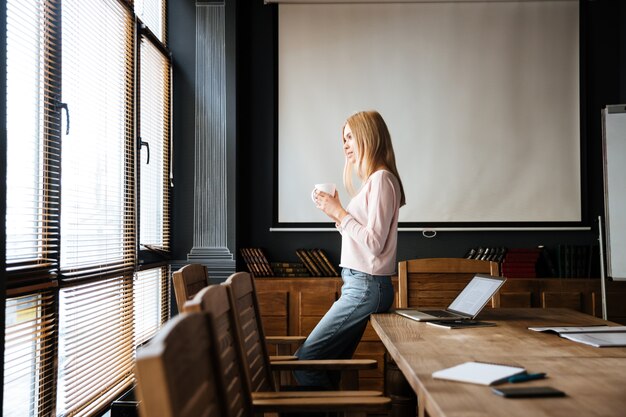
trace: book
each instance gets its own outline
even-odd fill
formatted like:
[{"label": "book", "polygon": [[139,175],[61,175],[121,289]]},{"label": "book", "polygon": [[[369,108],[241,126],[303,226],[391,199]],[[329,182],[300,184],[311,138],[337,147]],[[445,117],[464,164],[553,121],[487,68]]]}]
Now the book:
[{"label": "book", "polygon": [[302,267],[292,268],[274,267],[272,268],[274,272],[274,273],[278,274],[279,273],[308,273],[308,271],[303,265]]},{"label": "book", "polygon": [[509,249],[504,257],[501,266],[501,271],[502,275],[508,278],[536,278],[538,261],[542,251],[541,246],[536,248],[517,248]]},{"label": "book", "polygon": [[271,262],[270,265],[272,269],[279,268],[304,268],[304,264],[300,262]]},{"label": "book", "polygon": [[308,271],[306,272],[289,273],[283,272],[278,272],[273,275],[276,277],[282,278],[295,277],[301,277],[299,278],[311,277],[310,273]]},{"label": "book", "polygon": [[323,250],[319,249],[316,249],[316,250],[321,258],[328,268],[331,274],[331,276],[339,276],[340,274],[334,266],[330,261]]},{"label": "book", "polygon": [[576,342],[585,344],[596,347],[622,347],[626,346],[626,326],[611,326],[599,325],[597,326],[586,326],[538,327],[529,327],[529,330],[543,332],[555,333],[562,337]]},{"label": "book", "polygon": [[329,269],[315,249],[312,249],[307,251],[307,253],[315,263],[319,270],[322,272],[322,276],[332,276],[332,270]]},{"label": "book", "polygon": [[552,257],[548,249],[543,246],[538,247],[542,249],[538,263],[537,269],[540,276],[558,277],[558,271],[553,262]]},{"label": "book", "polygon": [[268,276],[273,276],[273,271],[270,265],[268,260],[262,250],[262,249],[258,248],[254,248],[252,249],[257,258],[258,262],[259,262],[264,273]]},{"label": "book", "polygon": [[612,326],[599,325],[595,326],[582,326],[540,327],[529,327],[528,329],[533,331],[542,332],[547,332],[559,334],[582,333],[612,333],[616,332],[621,333],[626,333],[626,326]]},{"label": "book", "polygon": [[499,383],[506,382],[511,376],[522,374],[526,372],[525,368],[516,366],[505,365],[481,362],[472,361],[467,362],[448,368],[437,371],[432,373],[432,377],[436,379],[443,379],[453,381],[471,383],[483,385],[495,385]]},{"label": "book", "polygon": [[274,276],[273,272],[263,252],[260,248],[241,248],[240,251],[243,257],[245,262],[248,269],[253,275],[261,277],[266,276]]},{"label": "book", "polygon": [[496,326],[497,323],[472,320],[443,320],[441,321],[428,321],[427,324],[431,326],[449,329],[474,328],[477,327],[489,327]]},{"label": "book", "polygon": [[272,262],[270,265],[276,277],[309,277],[311,276],[308,269],[304,265],[303,263],[289,262]]},{"label": "book", "polygon": [[244,259],[244,261],[249,272],[256,276],[260,276],[261,272],[260,269],[258,269],[256,264],[251,257],[245,248],[241,248],[240,251],[241,254]]},{"label": "book", "polygon": [[590,332],[588,333],[561,333],[560,336],[567,339],[595,347],[626,347],[626,332]]},{"label": "book", "polygon": [[296,254],[299,258],[304,264],[305,266],[309,271],[312,276],[322,276],[322,274],[315,264],[304,249],[297,249]]},{"label": "book", "polygon": [[497,262],[501,262],[504,258],[506,251],[507,251],[505,247],[480,247],[476,248],[470,248],[463,258],[470,259],[485,260]]}]

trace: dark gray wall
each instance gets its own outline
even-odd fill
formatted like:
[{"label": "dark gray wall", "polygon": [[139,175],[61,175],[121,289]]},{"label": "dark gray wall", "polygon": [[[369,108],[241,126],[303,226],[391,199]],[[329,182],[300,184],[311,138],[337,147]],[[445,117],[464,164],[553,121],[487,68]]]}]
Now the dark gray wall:
[{"label": "dark gray wall", "polygon": [[[340,255],[340,237],[338,233],[320,232],[270,232],[273,214],[277,124],[277,55],[277,5],[265,5],[260,1],[237,2],[235,13],[230,14],[231,24],[236,23],[236,89],[237,93],[236,154],[236,247],[262,247],[272,261],[296,261],[295,249],[316,247],[325,249],[333,262],[338,263]],[[603,214],[603,186],[602,179],[600,109],[606,104],[626,102],[626,5],[622,2],[599,0],[581,2],[581,90],[583,173],[586,178],[583,191],[586,220],[591,227],[591,231],[529,232],[440,232],[435,239],[427,239],[417,232],[399,232],[398,260],[419,257],[462,257],[470,247],[486,246],[526,247],[544,245],[550,248],[560,244],[597,244],[597,216]],[[191,246],[191,191],[193,176],[192,158],[193,146],[193,78],[188,73],[193,70],[193,30],[185,16],[193,10],[193,1],[170,0],[170,43],[175,61],[174,126],[175,143],[174,158],[176,185],[174,192],[173,246],[176,259],[183,259]],[[238,271],[246,268],[239,259]]]},{"label": "dark gray wall", "polygon": [[172,51],[173,61],[173,139],[174,143],[173,158],[174,187],[172,191],[172,250],[174,259],[185,259],[192,247],[193,237],[194,146],[195,110],[194,100],[195,78],[195,17],[196,8],[194,0],[168,0],[168,47]]}]

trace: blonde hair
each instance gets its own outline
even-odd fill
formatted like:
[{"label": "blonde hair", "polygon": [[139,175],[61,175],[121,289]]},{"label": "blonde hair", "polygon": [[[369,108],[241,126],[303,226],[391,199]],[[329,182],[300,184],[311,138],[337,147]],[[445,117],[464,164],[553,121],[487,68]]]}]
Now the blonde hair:
[{"label": "blonde hair", "polygon": [[342,129],[342,139],[346,124],[350,126],[356,147],[357,166],[355,166],[346,158],[345,162],[343,179],[345,187],[352,195],[356,194],[352,181],[352,175],[355,168],[359,179],[364,181],[379,168],[383,167],[395,176],[400,186],[401,196],[400,207],[406,204],[404,189],[396,165],[394,152],[389,131],[383,117],[376,111],[361,111],[350,116],[346,121]]}]

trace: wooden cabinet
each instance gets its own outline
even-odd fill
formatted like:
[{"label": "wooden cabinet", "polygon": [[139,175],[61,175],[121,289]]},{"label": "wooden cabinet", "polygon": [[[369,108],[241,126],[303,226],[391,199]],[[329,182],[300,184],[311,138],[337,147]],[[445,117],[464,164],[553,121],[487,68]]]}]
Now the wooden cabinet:
[{"label": "wooden cabinet", "polygon": [[[341,278],[255,278],[256,287],[265,333],[269,335],[308,335],[340,295],[342,283]],[[384,387],[384,346],[369,323],[365,332],[356,350],[354,358],[359,359],[375,359],[379,365],[376,370],[364,371],[360,372],[359,382],[361,389],[374,389],[382,391]],[[394,284],[397,298],[397,280],[393,279]]]}]

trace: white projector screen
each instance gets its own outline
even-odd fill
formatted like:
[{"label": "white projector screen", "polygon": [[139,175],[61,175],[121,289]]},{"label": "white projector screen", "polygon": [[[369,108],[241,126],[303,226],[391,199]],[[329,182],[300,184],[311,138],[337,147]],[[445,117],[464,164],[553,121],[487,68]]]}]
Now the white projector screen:
[{"label": "white projector screen", "polygon": [[346,118],[355,111],[376,109],[384,116],[391,133],[408,204],[399,211],[402,224],[428,224],[581,222],[580,116],[579,99],[579,22],[577,1],[497,2],[279,5],[278,54],[278,187],[277,224],[327,223],[329,219],[315,207],[309,196],[315,183],[336,182],[344,207],[350,198],[342,183],[343,159],[340,130]]}]

